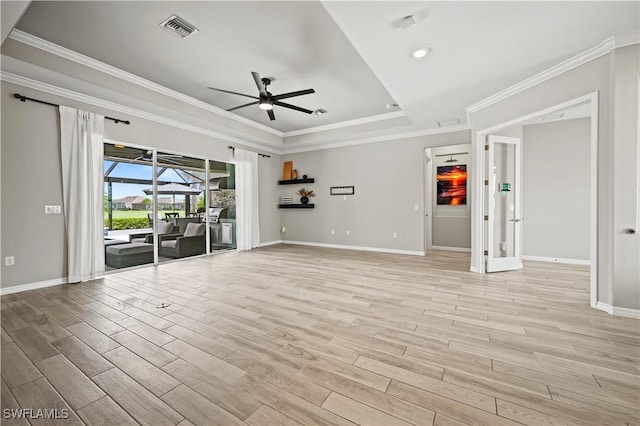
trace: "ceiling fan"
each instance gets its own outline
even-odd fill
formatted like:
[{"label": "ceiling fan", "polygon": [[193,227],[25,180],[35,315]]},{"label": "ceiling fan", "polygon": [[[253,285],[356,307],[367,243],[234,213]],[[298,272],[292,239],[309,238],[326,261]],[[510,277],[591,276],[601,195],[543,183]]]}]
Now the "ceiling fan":
[{"label": "ceiling fan", "polygon": [[272,121],[276,119],[273,110],[274,105],[310,114],[314,111],[286,103],[280,101],[283,99],[300,96],[315,93],[315,89],[309,89],[274,95],[269,92],[267,88],[271,83],[271,79],[267,78],[261,78],[257,72],[251,72],[259,92],[259,96],[255,96],[211,87],[209,89],[217,91],[246,97],[258,100],[252,102],[228,109],[226,111],[231,111],[253,105],[257,104],[259,108],[265,110]]},{"label": "ceiling fan", "polygon": [[[180,165],[181,163],[172,158],[179,159],[183,156],[176,154],[168,154],[158,153],[157,156],[159,162],[165,162]],[[143,150],[139,156],[133,159],[135,161],[152,161],[152,150]]]}]

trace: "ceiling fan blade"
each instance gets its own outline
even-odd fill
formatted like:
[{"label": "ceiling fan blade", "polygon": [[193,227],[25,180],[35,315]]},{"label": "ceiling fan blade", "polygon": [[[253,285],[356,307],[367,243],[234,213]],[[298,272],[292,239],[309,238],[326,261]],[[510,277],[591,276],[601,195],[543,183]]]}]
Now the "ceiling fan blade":
[{"label": "ceiling fan blade", "polygon": [[287,108],[302,112],[309,114],[313,114],[313,111],[300,107],[286,103],[276,101],[272,104]]},{"label": "ceiling fan blade", "polygon": [[268,96],[266,89],[263,84],[260,75],[256,72],[252,72],[252,75],[259,91],[261,96],[265,97]]},{"label": "ceiling fan blade", "polygon": [[245,104],[232,108],[225,110],[228,111],[232,111],[245,107],[258,104],[258,101],[254,101],[256,102],[253,102]]},{"label": "ceiling fan blade", "polygon": [[273,110],[267,110],[267,113],[271,121],[274,121],[276,119]]},{"label": "ceiling fan blade", "polygon": [[292,92],[272,96],[272,99],[275,101],[288,98],[305,95],[315,93],[315,89],[305,89],[307,90],[303,90]]},{"label": "ceiling fan blade", "polygon": [[225,90],[217,88],[209,87],[207,88],[209,89],[230,94],[232,94],[246,97],[254,99],[258,99],[260,98],[250,95],[248,95],[232,91]]}]

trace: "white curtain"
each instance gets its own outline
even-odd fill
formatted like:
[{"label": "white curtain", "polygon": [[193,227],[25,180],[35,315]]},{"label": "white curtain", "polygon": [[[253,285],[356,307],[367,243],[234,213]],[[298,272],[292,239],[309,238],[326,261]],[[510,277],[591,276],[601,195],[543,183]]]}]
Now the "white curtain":
[{"label": "white curtain", "polygon": [[236,198],[237,250],[249,250],[258,246],[260,239],[259,235],[258,196],[258,157],[257,153],[237,148],[234,150],[236,163]]},{"label": "white curtain", "polygon": [[103,138],[104,116],[68,107],[60,106],[61,151],[63,187],[63,200],[68,246],[68,282],[73,283],[86,281],[101,277],[104,272],[104,251],[103,232],[104,226],[103,195],[104,191],[103,158]]}]

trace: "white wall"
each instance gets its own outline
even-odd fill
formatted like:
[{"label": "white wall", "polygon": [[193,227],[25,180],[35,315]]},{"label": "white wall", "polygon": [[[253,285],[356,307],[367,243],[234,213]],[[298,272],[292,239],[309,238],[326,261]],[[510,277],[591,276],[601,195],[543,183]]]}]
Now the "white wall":
[{"label": "white wall", "polygon": [[614,155],[613,180],[614,213],[613,222],[614,257],[613,282],[612,294],[613,306],[623,308],[640,309],[640,237],[638,233],[632,235],[625,232],[627,228],[638,228],[640,217],[640,179],[640,153],[638,128],[639,110],[640,44],[623,49],[619,49],[614,52],[614,83],[613,94],[615,111],[613,129]]},{"label": "white wall", "polygon": [[[469,178],[467,184],[467,204],[455,206],[437,205],[437,198],[436,179],[438,166],[455,165],[466,165],[468,175],[471,171],[470,156],[471,144],[463,144],[436,148],[431,149],[433,161],[432,174],[428,183],[433,186],[432,195],[432,242],[433,246],[463,248],[471,248],[471,225],[470,208],[471,202],[470,189],[471,183]],[[451,154],[458,154],[453,157],[459,161],[456,163],[446,163]]]},{"label": "white wall", "polygon": [[[424,231],[425,227],[424,190],[425,171],[424,148],[470,142],[470,135],[467,130],[453,133],[433,135],[400,140],[287,155],[282,156],[283,161],[291,160],[299,176],[306,174],[315,179],[315,184],[303,185],[318,195],[310,200],[316,205],[314,209],[281,209],[282,225],[286,227],[286,233],[281,235],[284,240],[408,251],[419,253],[425,250]],[[355,185],[355,196],[329,196],[330,186],[346,186]],[[279,195],[293,195],[294,201],[299,202],[296,192],[302,185],[280,186]],[[336,234],[330,234],[333,228]],[[397,238],[392,238],[395,231]]]},{"label": "white wall", "polygon": [[588,261],[590,256],[590,118],[583,118],[523,126],[523,255]]},{"label": "white wall", "polygon": [[[638,163],[633,153],[637,153],[637,104],[639,60],[639,44],[621,48],[543,82],[471,114],[471,125],[474,136],[480,131],[594,92],[599,93],[598,142],[597,244],[598,260],[597,271],[598,301],[611,305],[619,302],[614,302],[614,293],[632,296],[616,298],[624,307],[640,309],[638,283],[640,279],[640,270],[638,263],[637,237],[628,238],[624,233],[623,223],[634,222],[637,208],[628,207],[628,197],[637,198],[638,188],[637,179],[619,179],[614,183],[616,171],[626,169],[624,173],[637,177]],[[472,231],[476,232],[473,218],[483,214],[479,211],[472,211]],[[477,258],[472,256],[472,267],[477,267]],[[615,271],[620,271],[620,279],[614,279]],[[476,252],[476,247],[472,243],[472,251]],[[620,219],[614,222],[616,214]]]},{"label": "white wall", "polygon": [[[116,124],[110,120],[105,121],[105,138],[121,142],[157,148],[232,163],[233,157],[227,142],[138,118],[131,118],[121,113],[109,111],[4,82],[2,86],[3,98],[1,116],[1,196],[2,259],[10,255],[15,256],[15,265],[9,267],[1,266],[1,288],[24,284],[60,279],[66,277],[66,246],[63,215],[44,215],[44,204],[62,205],[62,194],[58,114],[56,108],[31,102],[23,103],[8,96],[16,91],[29,97],[81,108],[115,117],[131,120],[131,125]],[[261,241],[266,242],[279,239],[278,231],[280,226],[279,212],[274,204],[268,202],[274,197],[276,172],[281,166],[280,156],[274,155],[269,159],[260,159],[260,179],[269,183],[260,187],[260,209]]]}]

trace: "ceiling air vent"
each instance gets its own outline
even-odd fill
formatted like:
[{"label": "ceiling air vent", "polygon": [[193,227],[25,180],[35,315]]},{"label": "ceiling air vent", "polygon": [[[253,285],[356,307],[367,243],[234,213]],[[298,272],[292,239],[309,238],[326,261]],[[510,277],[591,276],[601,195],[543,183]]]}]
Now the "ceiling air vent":
[{"label": "ceiling air vent", "polygon": [[198,32],[197,28],[183,19],[174,14],[161,23],[160,22],[160,26],[167,30],[178,37],[182,38],[186,38]]}]

